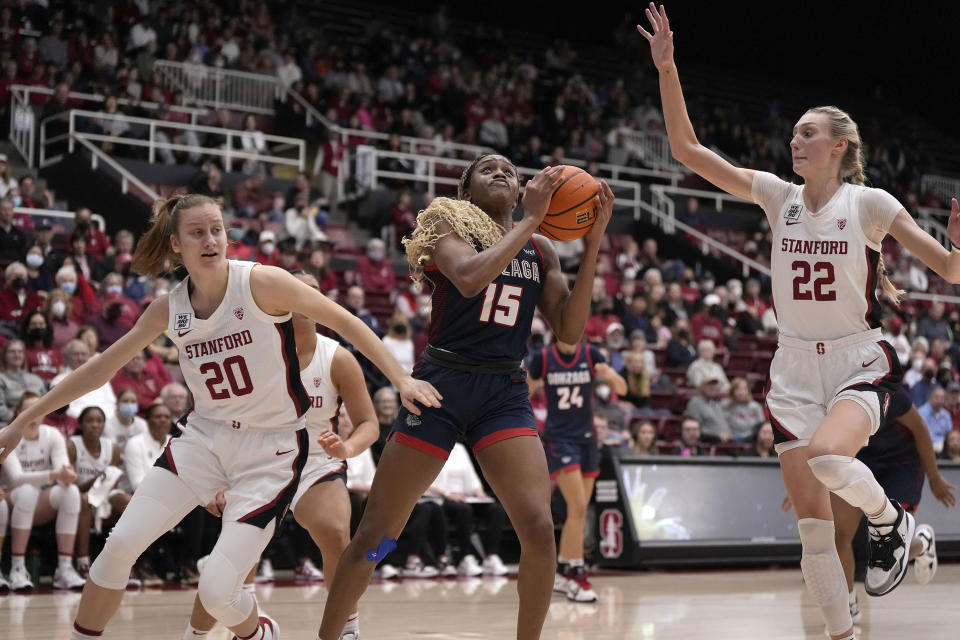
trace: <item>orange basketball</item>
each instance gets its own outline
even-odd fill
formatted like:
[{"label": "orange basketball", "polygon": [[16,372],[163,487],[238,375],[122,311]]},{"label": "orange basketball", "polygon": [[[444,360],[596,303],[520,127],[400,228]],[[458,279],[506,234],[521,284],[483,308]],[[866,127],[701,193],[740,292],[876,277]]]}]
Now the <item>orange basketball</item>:
[{"label": "orange basketball", "polygon": [[553,193],[546,215],[539,228],[540,233],[551,239],[562,241],[571,241],[584,235],[593,225],[599,205],[599,183],[583,169],[575,166],[563,165],[562,172],[563,180]]}]

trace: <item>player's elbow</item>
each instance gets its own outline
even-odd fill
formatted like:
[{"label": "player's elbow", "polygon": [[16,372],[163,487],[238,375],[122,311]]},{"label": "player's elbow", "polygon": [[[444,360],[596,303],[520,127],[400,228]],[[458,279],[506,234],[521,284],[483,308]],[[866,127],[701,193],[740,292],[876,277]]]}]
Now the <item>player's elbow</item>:
[{"label": "player's elbow", "polygon": [[575,344],[579,342],[583,335],[583,328],[582,326],[578,328],[562,327],[555,331],[557,338],[561,341],[567,344]]}]

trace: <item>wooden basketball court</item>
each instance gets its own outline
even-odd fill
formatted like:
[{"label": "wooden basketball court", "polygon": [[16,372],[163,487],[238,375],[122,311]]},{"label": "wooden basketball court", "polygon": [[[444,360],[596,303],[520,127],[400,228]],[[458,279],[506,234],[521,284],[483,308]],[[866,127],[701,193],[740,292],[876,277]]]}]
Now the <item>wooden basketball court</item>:
[{"label": "wooden basketball court", "polygon": [[[571,603],[555,594],[542,638],[546,640],[666,639],[709,640],[760,638],[767,640],[821,640],[826,637],[817,609],[804,591],[798,569],[722,572],[608,574],[593,580],[601,601],[596,605]],[[503,578],[445,580],[412,580],[372,584],[361,604],[361,634],[366,640],[437,639],[513,639],[517,582]],[[862,640],[900,640],[906,638],[952,640],[958,636],[955,608],[960,587],[960,565],[943,565],[931,585],[916,585],[911,571],[896,592],[879,599],[867,598],[858,584],[863,617],[858,637]],[[104,635],[104,640],[180,640],[196,590],[147,590],[127,592],[122,608]],[[80,593],[48,593],[0,595],[0,638],[11,640],[67,640]],[[258,586],[262,607],[280,622],[282,639],[315,640],[326,592],[322,584],[306,586]],[[209,635],[210,640],[228,640],[231,636],[220,626]]]}]

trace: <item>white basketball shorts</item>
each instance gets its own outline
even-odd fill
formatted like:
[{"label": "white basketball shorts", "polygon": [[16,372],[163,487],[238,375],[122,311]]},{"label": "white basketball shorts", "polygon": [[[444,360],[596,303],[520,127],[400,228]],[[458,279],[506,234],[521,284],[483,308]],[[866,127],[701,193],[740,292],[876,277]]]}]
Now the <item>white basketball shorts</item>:
[{"label": "white basketball shorts", "polygon": [[851,400],[859,404],[869,416],[872,436],[882,423],[892,394],[901,384],[903,371],[896,353],[890,344],[882,340],[880,329],[875,329],[832,341],[807,341],[781,336],[771,364],[765,402],[767,415],[774,429],[775,448],[778,454],[798,446],[806,446],[834,404],[841,399]]},{"label": "white basketball shorts", "polygon": [[226,502],[222,520],[249,523],[264,529],[271,520],[281,521],[295,493],[308,456],[309,448],[306,429],[290,430],[235,429],[228,425],[191,423],[188,416],[186,425],[181,425],[182,434],[172,438],[154,465],[176,473],[196,493],[201,504],[208,504],[220,490],[225,489]]}]

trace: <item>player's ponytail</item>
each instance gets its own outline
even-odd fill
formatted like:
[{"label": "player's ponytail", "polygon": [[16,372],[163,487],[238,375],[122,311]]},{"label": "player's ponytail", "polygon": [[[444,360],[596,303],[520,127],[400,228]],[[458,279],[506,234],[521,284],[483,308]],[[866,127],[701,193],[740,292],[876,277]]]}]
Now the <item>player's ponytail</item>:
[{"label": "player's ponytail", "polygon": [[822,106],[810,109],[808,113],[818,113],[826,116],[829,123],[831,139],[847,139],[848,145],[841,162],[838,178],[843,182],[848,182],[859,185],[865,185],[866,181],[863,146],[858,127],[849,114],[834,106]]},{"label": "player's ponytail", "polygon": [[137,244],[132,260],[131,269],[139,274],[159,278],[165,271],[165,265],[168,260],[173,267],[181,263],[180,256],[171,249],[170,236],[177,234],[180,212],[188,209],[206,204],[218,204],[216,200],[207,196],[196,194],[182,194],[155,201],[150,229],[142,236]]},{"label": "player's ponytail", "polygon": [[895,305],[899,305],[904,294],[905,290],[896,287],[889,278],[885,266],[885,262],[881,253],[878,262],[878,273],[880,286],[884,293]]}]

